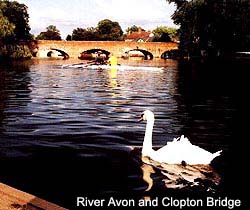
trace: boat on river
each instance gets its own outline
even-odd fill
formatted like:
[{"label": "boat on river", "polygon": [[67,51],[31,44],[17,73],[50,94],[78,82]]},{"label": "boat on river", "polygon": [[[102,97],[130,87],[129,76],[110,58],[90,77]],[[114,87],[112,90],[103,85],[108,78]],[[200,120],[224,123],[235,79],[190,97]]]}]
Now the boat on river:
[{"label": "boat on river", "polygon": [[80,63],[76,64],[62,65],[62,68],[74,68],[93,69],[98,69],[96,70],[105,69],[109,69],[126,70],[143,70],[156,71],[160,71],[164,69],[164,67],[160,67],[144,66],[138,66],[120,65],[112,66],[104,64],[96,64],[90,63],[92,64],[84,63]]}]

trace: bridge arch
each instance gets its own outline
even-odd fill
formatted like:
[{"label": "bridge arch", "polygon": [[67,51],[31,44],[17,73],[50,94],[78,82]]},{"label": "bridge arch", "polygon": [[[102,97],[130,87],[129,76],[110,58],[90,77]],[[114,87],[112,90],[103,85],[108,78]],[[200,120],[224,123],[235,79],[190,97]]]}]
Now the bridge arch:
[{"label": "bridge arch", "polygon": [[138,51],[142,53],[143,53],[144,57],[144,60],[152,60],[153,58],[153,54],[150,52],[146,50],[136,48],[136,49],[129,50],[125,53],[128,53],[132,51]]},{"label": "bridge arch", "polygon": [[171,59],[175,59],[181,56],[180,55],[180,54],[178,49],[171,49],[173,50],[168,50],[162,53],[161,56],[162,59],[169,59],[167,58]]},{"label": "bridge arch", "polygon": [[59,49],[54,48],[50,48],[52,49],[47,53],[47,57],[52,57],[53,50],[54,51],[56,51],[60,53],[58,56],[62,56],[63,58],[63,60],[69,59],[69,55],[64,51]]},{"label": "bridge arch", "polygon": [[110,52],[106,50],[97,48],[92,49],[86,50],[80,53],[78,57],[78,58],[83,60],[86,59],[90,59],[94,58],[92,56],[92,54],[99,52],[100,52],[105,55],[105,59],[109,59],[108,58],[110,54]]}]

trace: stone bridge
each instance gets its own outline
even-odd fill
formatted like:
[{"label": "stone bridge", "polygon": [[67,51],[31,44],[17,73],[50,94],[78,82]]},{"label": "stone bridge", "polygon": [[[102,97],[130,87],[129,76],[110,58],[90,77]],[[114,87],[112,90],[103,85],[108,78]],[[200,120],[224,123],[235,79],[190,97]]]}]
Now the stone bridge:
[{"label": "stone bridge", "polygon": [[111,53],[114,53],[118,57],[120,57],[130,50],[139,49],[137,50],[146,51],[154,57],[161,57],[162,54],[167,51],[178,48],[178,44],[171,42],[136,42],[114,41],[66,41],[44,40],[38,40],[38,46],[37,57],[43,58],[51,56],[51,53],[60,54],[59,52],[62,51],[68,54],[70,58],[78,58],[79,54],[86,50],[95,49],[100,49],[105,50]]}]

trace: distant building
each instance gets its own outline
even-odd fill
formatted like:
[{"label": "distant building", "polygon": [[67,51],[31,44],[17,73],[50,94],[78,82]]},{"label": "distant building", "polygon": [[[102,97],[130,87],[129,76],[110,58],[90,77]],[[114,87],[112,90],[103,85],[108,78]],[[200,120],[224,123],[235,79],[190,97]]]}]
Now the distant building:
[{"label": "distant building", "polygon": [[142,31],[139,27],[139,31],[137,32],[129,32],[126,38],[125,37],[125,42],[152,42],[154,38],[154,36],[152,32],[148,31]]}]

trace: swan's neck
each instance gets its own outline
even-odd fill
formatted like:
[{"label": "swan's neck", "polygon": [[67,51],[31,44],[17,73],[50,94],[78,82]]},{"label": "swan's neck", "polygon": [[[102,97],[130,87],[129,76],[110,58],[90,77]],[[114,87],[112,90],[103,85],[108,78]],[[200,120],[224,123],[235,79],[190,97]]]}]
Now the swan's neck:
[{"label": "swan's neck", "polygon": [[150,154],[151,155],[153,151],[152,146],[152,135],[154,123],[154,119],[149,119],[151,120],[147,120],[146,129],[144,139],[142,151],[142,155],[145,156],[149,156],[150,158]]}]

